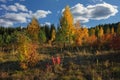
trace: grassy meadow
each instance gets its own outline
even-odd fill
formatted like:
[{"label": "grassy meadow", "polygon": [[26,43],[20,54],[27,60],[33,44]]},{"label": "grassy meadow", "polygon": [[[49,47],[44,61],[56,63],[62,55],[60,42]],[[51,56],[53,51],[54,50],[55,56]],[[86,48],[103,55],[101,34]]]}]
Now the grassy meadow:
[{"label": "grassy meadow", "polygon": [[[90,50],[78,48],[71,50],[73,49],[68,50],[67,48],[63,50],[59,49],[59,48],[47,46],[48,47],[41,47],[41,49],[39,51],[39,61],[36,65],[36,66],[29,68],[25,70],[21,69],[19,65],[19,61],[17,57],[17,54],[14,52],[13,51],[4,53],[5,52],[0,52],[0,80],[119,80],[120,78],[119,73],[120,75],[120,60],[119,55],[120,57],[120,51],[106,50],[99,51],[97,50]],[[55,64],[55,66],[52,62],[52,56],[59,56],[61,60],[61,63],[59,64]],[[45,65],[49,64],[48,65],[48,66]]]},{"label": "grassy meadow", "polygon": [[49,25],[44,25],[40,26],[39,21],[34,17],[28,25],[28,26],[23,28],[19,27],[0,27],[0,80],[120,80],[120,22],[112,24],[99,25],[95,27],[91,27],[91,28],[81,26],[80,22],[74,23],[72,14],[69,6],[66,6],[62,16],[61,15],[60,21],[58,26],[53,25],[55,24]]}]

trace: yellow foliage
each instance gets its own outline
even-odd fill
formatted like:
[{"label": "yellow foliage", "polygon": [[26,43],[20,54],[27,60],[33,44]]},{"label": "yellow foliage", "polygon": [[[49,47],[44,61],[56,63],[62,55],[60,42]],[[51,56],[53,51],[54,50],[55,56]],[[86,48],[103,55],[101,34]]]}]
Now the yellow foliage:
[{"label": "yellow foliage", "polygon": [[53,28],[51,36],[51,41],[54,41],[56,37],[56,32]]},{"label": "yellow foliage", "polygon": [[76,28],[76,39],[75,37],[76,41],[76,44],[80,46],[83,44],[81,43],[85,43],[87,41],[88,35],[88,29],[86,28]]},{"label": "yellow foliage", "polygon": [[63,17],[66,21],[67,22],[69,27],[73,26],[73,17],[70,11],[70,10],[69,6],[66,6],[65,11],[63,13]]},{"label": "yellow foliage", "polygon": [[114,27],[112,27],[111,32],[111,34],[115,34]]},{"label": "yellow foliage", "polygon": [[18,37],[18,48],[17,49],[18,53],[18,57],[20,61],[20,67],[24,69],[28,67],[31,67],[35,65],[38,61],[38,55],[37,51],[38,45],[34,43],[32,43],[32,41],[24,34],[19,34]]},{"label": "yellow foliage", "polygon": [[75,28],[73,22],[74,24],[73,19],[73,17],[71,11],[70,13],[70,9],[69,6],[66,6],[65,10],[64,10],[62,18],[60,20],[61,27],[62,33],[65,38],[64,39],[69,41],[69,43],[73,42],[73,38],[72,37],[74,36],[75,32]]},{"label": "yellow foliage", "polygon": [[38,36],[40,28],[39,24],[36,18],[33,18],[30,24],[28,25],[27,30],[28,34],[30,35],[33,40],[34,41],[38,41]]},{"label": "yellow foliage", "polygon": [[100,37],[101,39],[104,34],[104,31],[102,27],[100,27],[98,35],[99,39]]}]

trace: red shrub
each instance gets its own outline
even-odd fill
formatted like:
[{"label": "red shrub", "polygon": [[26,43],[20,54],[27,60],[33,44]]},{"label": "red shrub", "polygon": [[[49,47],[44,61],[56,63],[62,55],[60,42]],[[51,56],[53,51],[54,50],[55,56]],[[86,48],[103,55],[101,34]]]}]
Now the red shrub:
[{"label": "red shrub", "polygon": [[57,57],[57,64],[60,64],[61,62],[61,61],[60,57]]},{"label": "red shrub", "polygon": [[52,62],[55,66],[56,63],[56,60],[52,55]]},{"label": "red shrub", "polygon": [[113,38],[110,43],[110,47],[115,50],[120,50],[120,36],[117,36],[113,37]]},{"label": "red shrub", "polygon": [[52,55],[52,61],[53,65],[60,64],[61,62],[61,60],[59,56],[57,57],[53,57]]}]

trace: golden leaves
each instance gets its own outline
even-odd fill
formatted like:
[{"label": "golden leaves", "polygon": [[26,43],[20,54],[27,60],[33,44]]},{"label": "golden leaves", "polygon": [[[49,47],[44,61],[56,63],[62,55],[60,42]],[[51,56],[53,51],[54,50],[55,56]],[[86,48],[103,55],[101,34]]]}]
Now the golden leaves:
[{"label": "golden leaves", "polygon": [[76,44],[80,46],[83,44],[81,43],[85,43],[88,37],[88,29],[86,28],[77,28],[76,31]]},{"label": "golden leaves", "polygon": [[18,53],[18,57],[20,61],[20,66],[22,69],[26,69],[26,68],[34,66],[38,61],[38,55],[37,51],[38,45],[32,42],[29,38],[30,37],[28,37],[24,34],[19,34],[18,37],[18,48],[17,49]]},{"label": "golden leaves", "polygon": [[60,22],[62,33],[61,33],[65,40],[63,41],[66,41],[70,43],[73,42],[73,37],[75,33],[75,28],[73,22],[74,24],[73,19],[73,17],[71,11],[70,13],[70,9],[69,6],[66,6],[65,11],[64,9],[63,15],[60,20]]},{"label": "golden leaves", "polygon": [[27,29],[28,35],[29,33],[31,37],[34,41],[38,41],[38,36],[40,28],[39,24],[36,18],[33,18],[30,24],[28,25]]}]

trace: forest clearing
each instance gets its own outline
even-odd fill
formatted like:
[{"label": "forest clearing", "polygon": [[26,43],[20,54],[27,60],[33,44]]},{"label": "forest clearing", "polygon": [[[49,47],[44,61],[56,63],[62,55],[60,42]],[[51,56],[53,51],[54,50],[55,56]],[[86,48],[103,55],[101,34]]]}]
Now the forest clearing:
[{"label": "forest clearing", "polygon": [[80,20],[75,23],[69,6],[66,6],[63,11],[63,13],[60,18],[58,27],[53,24],[49,25],[40,25],[40,24],[36,17],[33,16],[33,17],[30,23],[25,27],[5,27],[1,26],[0,29],[0,80],[120,80],[120,22],[116,23],[106,24],[96,25],[98,26],[87,28],[89,27],[84,27],[80,24]]}]

